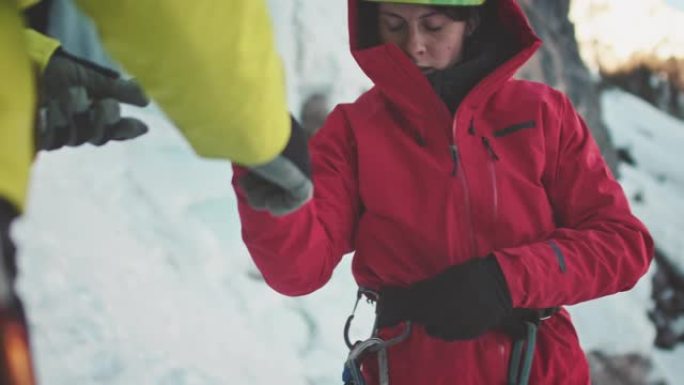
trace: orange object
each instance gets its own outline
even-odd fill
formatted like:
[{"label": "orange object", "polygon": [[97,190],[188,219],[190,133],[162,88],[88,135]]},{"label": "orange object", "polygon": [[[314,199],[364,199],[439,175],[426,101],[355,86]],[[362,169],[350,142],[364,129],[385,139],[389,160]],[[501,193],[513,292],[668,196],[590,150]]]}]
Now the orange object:
[{"label": "orange object", "polygon": [[2,350],[0,353],[1,360],[0,365],[0,385],[35,385],[36,383],[34,374],[27,329],[25,322],[20,310],[15,309],[1,311],[0,320],[0,347]]}]

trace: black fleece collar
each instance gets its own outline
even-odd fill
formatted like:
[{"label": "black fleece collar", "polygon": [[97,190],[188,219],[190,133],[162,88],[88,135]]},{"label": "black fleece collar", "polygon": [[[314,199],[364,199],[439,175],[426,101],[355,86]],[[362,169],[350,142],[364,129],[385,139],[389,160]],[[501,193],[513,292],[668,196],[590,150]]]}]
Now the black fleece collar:
[{"label": "black fleece collar", "polygon": [[474,42],[466,45],[465,60],[455,64],[448,68],[430,73],[427,78],[436,93],[445,104],[453,115],[462,101],[471,89],[485,77],[489,74],[500,64],[508,58],[509,54],[506,54],[495,40]]}]

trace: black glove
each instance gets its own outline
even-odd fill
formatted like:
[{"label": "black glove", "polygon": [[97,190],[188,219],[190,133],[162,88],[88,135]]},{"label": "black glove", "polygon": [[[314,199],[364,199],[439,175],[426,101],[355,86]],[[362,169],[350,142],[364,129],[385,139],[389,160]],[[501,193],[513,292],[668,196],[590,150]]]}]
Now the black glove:
[{"label": "black glove", "polygon": [[71,55],[59,48],[51,57],[40,81],[40,115],[36,128],[36,149],[52,150],[65,146],[78,146],[86,142],[96,145],[101,145],[111,140],[125,140],[137,137],[147,132],[148,128],[144,123],[136,119],[120,117],[120,102],[143,107],[149,103],[141,88],[133,81],[120,79],[118,73]]},{"label": "black glove", "polygon": [[255,209],[269,211],[272,215],[280,216],[288,214],[296,210],[310,200],[313,195],[313,185],[311,181],[311,170],[308,151],[307,137],[295,119],[291,117],[292,132],[288,144],[281,154],[267,164],[248,168],[250,171],[239,179],[239,183],[246,196],[249,205]]},{"label": "black glove", "polygon": [[0,270],[0,274],[0,307],[10,302],[14,296],[14,283],[17,272],[15,258],[15,247],[9,235],[10,225],[17,213],[12,204],[0,197]]},{"label": "black glove", "polygon": [[450,267],[434,277],[418,282],[407,288],[395,287],[388,287],[381,290],[377,308],[378,326],[390,326],[404,320],[409,320],[422,324],[429,335],[448,341],[473,339],[498,326],[512,311],[512,302],[504,276],[496,260],[492,255],[484,258],[475,258],[464,263]]}]

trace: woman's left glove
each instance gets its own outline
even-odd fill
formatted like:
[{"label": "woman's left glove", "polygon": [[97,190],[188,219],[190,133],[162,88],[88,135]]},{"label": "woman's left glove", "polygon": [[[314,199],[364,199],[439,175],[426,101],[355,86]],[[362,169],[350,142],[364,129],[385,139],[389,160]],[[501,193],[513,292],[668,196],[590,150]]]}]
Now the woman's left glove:
[{"label": "woman's left glove", "polygon": [[285,149],[274,159],[263,165],[248,167],[249,171],[239,179],[239,183],[246,196],[249,205],[254,209],[267,211],[276,216],[282,216],[292,213],[311,200],[313,193],[312,175],[308,149],[307,136],[297,121],[291,115],[291,135]]},{"label": "woman's left glove", "polygon": [[475,258],[464,263],[450,267],[433,277],[414,284],[406,288],[398,287],[388,287],[381,290],[377,306],[378,327],[390,326],[402,321],[409,320],[422,324],[429,335],[446,341],[473,339],[498,326],[504,318],[512,312],[512,302],[503,273],[495,257],[490,255],[484,258]]},{"label": "woman's left glove", "polygon": [[69,54],[59,48],[51,57],[40,79],[40,98],[41,116],[36,126],[36,149],[51,150],[66,146],[78,146],[87,142],[96,145],[101,145],[111,140],[125,140],[135,138],[147,132],[148,128],[144,123],[137,119],[121,117],[120,110],[120,102],[142,107],[150,103],[141,88],[134,81],[121,79],[118,73]]}]

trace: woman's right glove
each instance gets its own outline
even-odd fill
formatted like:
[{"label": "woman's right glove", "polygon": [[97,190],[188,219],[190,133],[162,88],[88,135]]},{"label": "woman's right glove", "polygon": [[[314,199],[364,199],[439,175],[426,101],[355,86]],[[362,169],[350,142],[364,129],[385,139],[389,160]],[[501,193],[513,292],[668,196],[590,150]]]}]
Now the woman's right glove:
[{"label": "woman's right glove", "polygon": [[409,320],[422,324],[429,335],[446,341],[474,339],[498,326],[512,311],[512,302],[503,273],[494,255],[483,258],[474,258],[462,264],[452,266],[435,276],[406,287],[388,287],[381,290],[377,306],[377,322],[379,327],[391,326],[399,322]]},{"label": "woman's right glove", "polygon": [[120,102],[142,107],[150,103],[141,88],[134,81],[121,79],[118,73],[69,54],[59,48],[51,57],[39,81],[39,101],[41,114],[36,125],[36,149],[53,150],[65,146],[78,146],[87,142],[96,145],[101,145],[111,140],[125,140],[135,138],[147,132],[148,127],[138,119],[120,117]]},{"label": "woman's right glove", "polygon": [[297,121],[291,117],[291,136],[283,152],[271,161],[263,165],[249,167],[249,172],[239,178],[239,184],[244,193],[250,206],[257,210],[265,210],[276,216],[282,216],[293,212],[310,200],[313,195],[313,185],[311,179],[311,169],[309,157],[307,137]]}]

